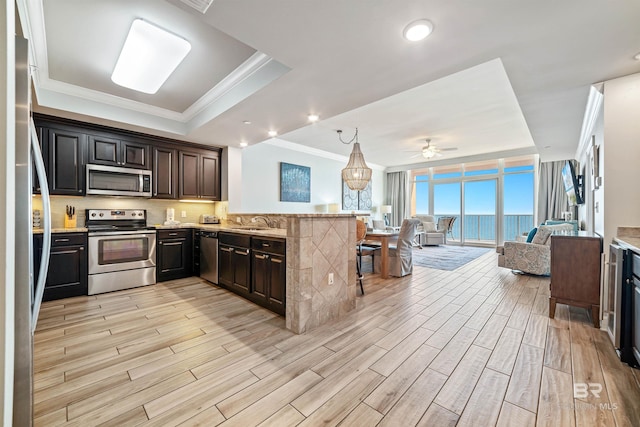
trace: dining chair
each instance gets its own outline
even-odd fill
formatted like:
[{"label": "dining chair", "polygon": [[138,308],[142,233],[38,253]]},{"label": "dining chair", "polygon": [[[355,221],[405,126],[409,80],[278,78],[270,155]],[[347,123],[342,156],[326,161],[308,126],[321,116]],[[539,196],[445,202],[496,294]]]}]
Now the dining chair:
[{"label": "dining chair", "polygon": [[360,286],[362,295],[364,295],[363,282],[364,277],[362,273],[362,256],[371,256],[372,264],[372,269],[374,264],[374,259],[376,248],[363,245],[363,243],[365,240],[367,231],[365,222],[361,220],[356,220],[356,239],[357,263],[356,263],[358,279]]},{"label": "dining chair", "polygon": [[[397,242],[395,247],[389,247],[389,275],[397,277],[402,277],[412,273],[413,267],[412,257],[413,251],[413,242],[417,233],[417,229],[421,222],[419,219],[413,218],[403,220],[398,236]],[[376,258],[375,271],[381,270],[381,260]]]}]

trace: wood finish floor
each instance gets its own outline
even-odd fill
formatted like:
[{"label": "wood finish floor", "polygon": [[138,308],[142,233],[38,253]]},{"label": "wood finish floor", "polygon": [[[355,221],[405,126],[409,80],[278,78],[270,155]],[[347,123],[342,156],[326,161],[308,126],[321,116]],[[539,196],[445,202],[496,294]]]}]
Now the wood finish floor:
[{"label": "wood finish floor", "polygon": [[344,319],[299,336],[284,329],[284,319],[227,292],[192,278],[107,294],[54,301],[43,304],[35,340],[35,425],[40,426],[70,425],[155,426],[291,426],[295,425],[386,426],[636,426],[640,425],[640,372],[621,364],[605,332],[593,328],[585,310],[558,305],[555,319],[548,319],[548,279],[516,275],[498,267],[496,253],[489,253],[452,272],[416,267],[412,276],[382,281],[376,275],[366,274],[364,297],[358,296],[358,309]]}]

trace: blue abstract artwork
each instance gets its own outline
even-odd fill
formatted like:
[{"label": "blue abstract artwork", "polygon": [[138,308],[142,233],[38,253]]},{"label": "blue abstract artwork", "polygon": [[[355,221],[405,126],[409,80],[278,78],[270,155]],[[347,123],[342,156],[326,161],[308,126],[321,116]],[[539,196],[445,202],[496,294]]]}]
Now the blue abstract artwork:
[{"label": "blue abstract artwork", "polygon": [[303,166],[281,162],[280,165],[280,201],[291,202],[310,202],[310,167]]}]

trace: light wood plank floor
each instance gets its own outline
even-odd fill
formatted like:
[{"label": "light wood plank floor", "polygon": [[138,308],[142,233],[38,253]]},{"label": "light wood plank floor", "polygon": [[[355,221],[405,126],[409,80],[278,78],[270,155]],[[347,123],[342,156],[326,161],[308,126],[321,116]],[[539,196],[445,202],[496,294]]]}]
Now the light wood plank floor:
[{"label": "light wood plank floor", "polygon": [[303,335],[296,335],[284,329],[284,319],[194,277],[121,292],[43,303],[35,341],[35,424],[39,426],[71,425],[156,426],[290,426],[340,425],[345,426],[534,426],[640,426],[640,373],[619,362],[605,332],[593,328],[586,310],[559,305],[554,320],[548,319],[549,279],[516,275],[497,266],[497,254],[491,252],[452,272],[416,267],[412,276],[382,281],[377,275],[365,274],[365,296],[358,296],[358,308],[346,318]]}]

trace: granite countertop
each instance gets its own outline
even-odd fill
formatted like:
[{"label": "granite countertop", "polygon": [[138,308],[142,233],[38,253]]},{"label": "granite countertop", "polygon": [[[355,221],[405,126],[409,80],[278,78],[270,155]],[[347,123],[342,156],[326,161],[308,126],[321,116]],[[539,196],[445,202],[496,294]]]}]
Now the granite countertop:
[{"label": "granite countertop", "polygon": [[614,240],[628,247],[635,252],[640,253],[640,227],[618,227],[616,236]]},{"label": "granite countertop", "polygon": [[[83,232],[87,232],[88,230],[87,228],[79,227],[75,228],[52,228],[52,233],[66,233]],[[44,230],[41,228],[34,228],[33,231],[34,234],[42,234]]]},{"label": "granite countertop", "polygon": [[[159,230],[166,229],[182,229],[186,228],[197,229],[207,231],[225,231],[243,234],[257,235],[269,237],[287,237],[287,229],[277,229],[271,228],[267,229],[257,228],[250,228],[247,226],[243,226],[242,228],[217,224],[207,224],[183,223],[177,225],[167,226],[159,224],[149,225],[152,227]],[[51,233],[63,233],[88,232],[87,228],[80,227],[76,228],[53,228]],[[43,229],[41,228],[33,228],[33,234],[43,234]]]},{"label": "granite countertop", "polygon": [[192,228],[207,231],[224,231],[242,234],[257,235],[271,237],[287,237],[287,229],[265,228],[252,228],[249,226],[230,226],[218,224],[206,224],[186,223],[182,223],[177,225],[171,225],[153,224],[152,226],[159,230],[166,229]]}]

